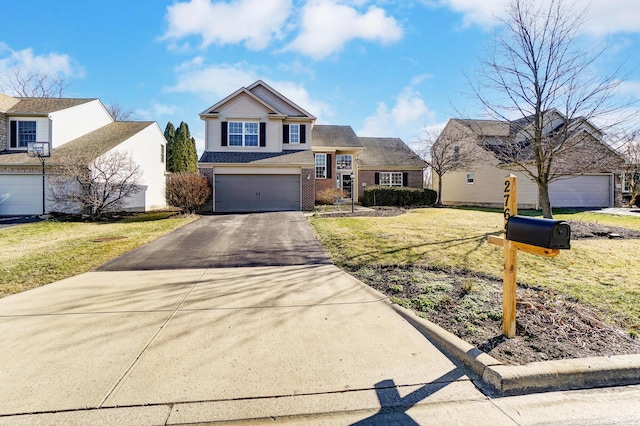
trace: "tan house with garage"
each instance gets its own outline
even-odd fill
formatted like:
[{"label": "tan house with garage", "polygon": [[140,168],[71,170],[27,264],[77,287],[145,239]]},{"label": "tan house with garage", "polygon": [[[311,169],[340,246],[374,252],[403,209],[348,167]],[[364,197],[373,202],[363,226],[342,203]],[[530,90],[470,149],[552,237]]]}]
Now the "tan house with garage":
[{"label": "tan house with garage", "polygon": [[[514,174],[518,179],[518,203],[521,208],[540,209],[538,186],[519,167],[534,167],[533,151],[528,136],[528,117],[510,122],[487,120],[450,119],[440,136],[450,144],[455,139],[460,143],[453,147],[459,149],[464,144],[471,144],[474,150],[473,161],[462,169],[448,172],[442,177],[442,203],[448,205],[462,205],[496,207],[503,207],[503,184],[505,175]],[[564,150],[553,163],[552,173],[560,177],[549,184],[549,194],[552,208],[595,208],[620,206],[622,197],[622,171],[624,160],[604,142],[602,132],[590,122],[582,118],[568,120],[555,109],[545,113],[544,139]],[[438,175],[433,175],[433,188],[438,188]]]},{"label": "tan house with garage", "polygon": [[[247,87],[242,88],[202,112],[200,116],[205,123],[205,150],[198,163],[201,173],[209,177],[213,187],[212,203],[207,208],[216,213],[300,210],[313,210],[318,193],[328,189],[340,188],[350,199],[353,188],[361,188],[361,184],[373,184],[372,180],[360,175],[360,166],[371,172],[422,173],[424,162],[408,161],[392,164],[371,161],[359,162],[369,141],[358,137],[350,126],[317,125],[315,117],[260,80]],[[417,158],[401,140],[380,139],[378,144],[371,144],[372,153],[377,152],[376,157],[385,157],[381,153],[386,140],[389,151],[386,156],[390,158],[406,160],[407,149]],[[422,186],[422,179],[403,180],[400,184]],[[392,156],[401,144],[405,147],[405,156]],[[399,183],[389,180],[389,185]]]}]

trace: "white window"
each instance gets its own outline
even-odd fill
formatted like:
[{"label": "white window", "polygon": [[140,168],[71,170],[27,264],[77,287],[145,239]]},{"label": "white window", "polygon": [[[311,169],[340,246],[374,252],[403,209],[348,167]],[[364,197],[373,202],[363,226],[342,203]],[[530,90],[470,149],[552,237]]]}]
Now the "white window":
[{"label": "white window", "polygon": [[379,185],[384,186],[403,186],[403,172],[379,172]]},{"label": "white window", "polygon": [[259,144],[259,122],[238,122],[230,121],[228,124],[228,146],[240,146],[257,147]]},{"label": "white window", "polygon": [[473,173],[470,173],[466,174],[466,180],[467,184],[473,184],[475,179],[474,175]]},{"label": "white window", "polygon": [[10,148],[26,148],[29,142],[36,142],[36,121],[27,121],[11,120],[10,125]]},{"label": "white window", "polygon": [[337,155],[336,158],[336,162],[337,170],[351,170],[352,168],[352,155]]},{"label": "white window", "polygon": [[326,154],[315,154],[315,177],[318,179],[324,179],[327,177],[327,173]]},{"label": "white window", "polygon": [[292,144],[296,144],[300,143],[300,125],[298,124],[293,124],[289,125],[289,143]]},{"label": "white window", "polygon": [[161,153],[160,158],[161,163],[164,163],[165,161],[165,146],[166,145],[162,144],[160,146],[161,150],[160,148]]}]

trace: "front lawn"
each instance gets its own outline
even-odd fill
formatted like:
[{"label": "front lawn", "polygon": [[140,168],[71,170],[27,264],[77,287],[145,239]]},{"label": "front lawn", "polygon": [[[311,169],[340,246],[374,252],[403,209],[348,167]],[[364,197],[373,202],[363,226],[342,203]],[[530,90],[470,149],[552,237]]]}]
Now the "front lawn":
[{"label": "front lawn", "polygon": [[168,211],[133,215],[117,221],[105,222],[75,222],[49,221],[20,225],[0,230],[0,297],[23,291],[92,270],[101,265],[129,251],[158,238],[195,219],[195,216],[185,217],[168,217],[174,214]]},{"label": "front lawn", "polygon": [[[353,270],[382,266],[413,265],[439,271],[473,274],[501,279],[503,266],[502,249],[486,243],[487,235],[500,235],[503,225],[502,212],[472,210],[468,209],[412,209],[403,215],[391,217],[311,217],[310,221],[320,239],[337,265]],[[619,320],[623,326],[634,333],[640,326],[640,269],[638,263],[640,239],[572,239],[570,251],[563,250],[556,258],[545,258],[518,252],[518,284],[552,289],[596,308],[610,318]],[[563,212],[555,215],[556,219],[589,222],[640,230],[640,218],[585,212]],[[536,215],[532,211],[523,214]]]}]

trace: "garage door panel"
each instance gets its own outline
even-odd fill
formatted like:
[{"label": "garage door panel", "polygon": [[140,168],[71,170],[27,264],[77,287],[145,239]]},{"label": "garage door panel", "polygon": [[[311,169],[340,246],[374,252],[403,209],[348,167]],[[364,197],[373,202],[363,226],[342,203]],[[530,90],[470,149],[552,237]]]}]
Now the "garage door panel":
[{"label": "garage door panel", "polygon": [[215,182],[215,212],[247,212],[300,210],[300,175],[216,175]]},{"label": "garage door panel", "polygon": [[42,213],[42,176],[34,175],[0,175],[0,215],[29,215]]},{"label": "garage door panel", "polygon": [[554,182],[549,185],[549,194],[552,207],[581,207],[585,208],[598,207],[609,207],[611,203],[611,192],[610,177],[607,175],[586,175],[568,179],[560,180]]}]

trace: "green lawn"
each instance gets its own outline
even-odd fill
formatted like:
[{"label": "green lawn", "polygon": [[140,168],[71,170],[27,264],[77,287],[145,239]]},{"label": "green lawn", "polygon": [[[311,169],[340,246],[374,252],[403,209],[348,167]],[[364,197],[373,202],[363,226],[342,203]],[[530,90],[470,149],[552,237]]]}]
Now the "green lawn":
[{"label": "green lawn", "polygon": [[[310,222],[335,263],[347,267],[361,267],[367,265],[417,265],[451,272],[468,271],[498,278],[502,278],[503,250],[486,242],[487,235],[500,235],[503,225],[502,212],[465,209],[413,209],[401,216],[389,217],[338,218],[315,216],[310,218]],[[518,252],[518,283],[550,288],[573,297],[584,303],[596,307],[612,318],[622,319],[628,327],[637,329],[640,325],[640,270],[638,263],[640,251],[640,240],[623,240],[594,239],[590,240],[572,240],[570,251],[563,250],[556,258],[545,258]],[[554,218],[559,219],[600,223],[640,230],[640,218],[584,212],[557,211]],[[534,215],[533,211],[520,213]]]},{"label": "green lawn", "polygon": [[181,226],[194,220],[196,216],[171,218],[172,212],[138,214],[115,222],[96,223],[86,222],[68,222],[46,221],[15,226],[0,230],[0,297],[23,291],[92,270],[116,257],[162,236]]}]

